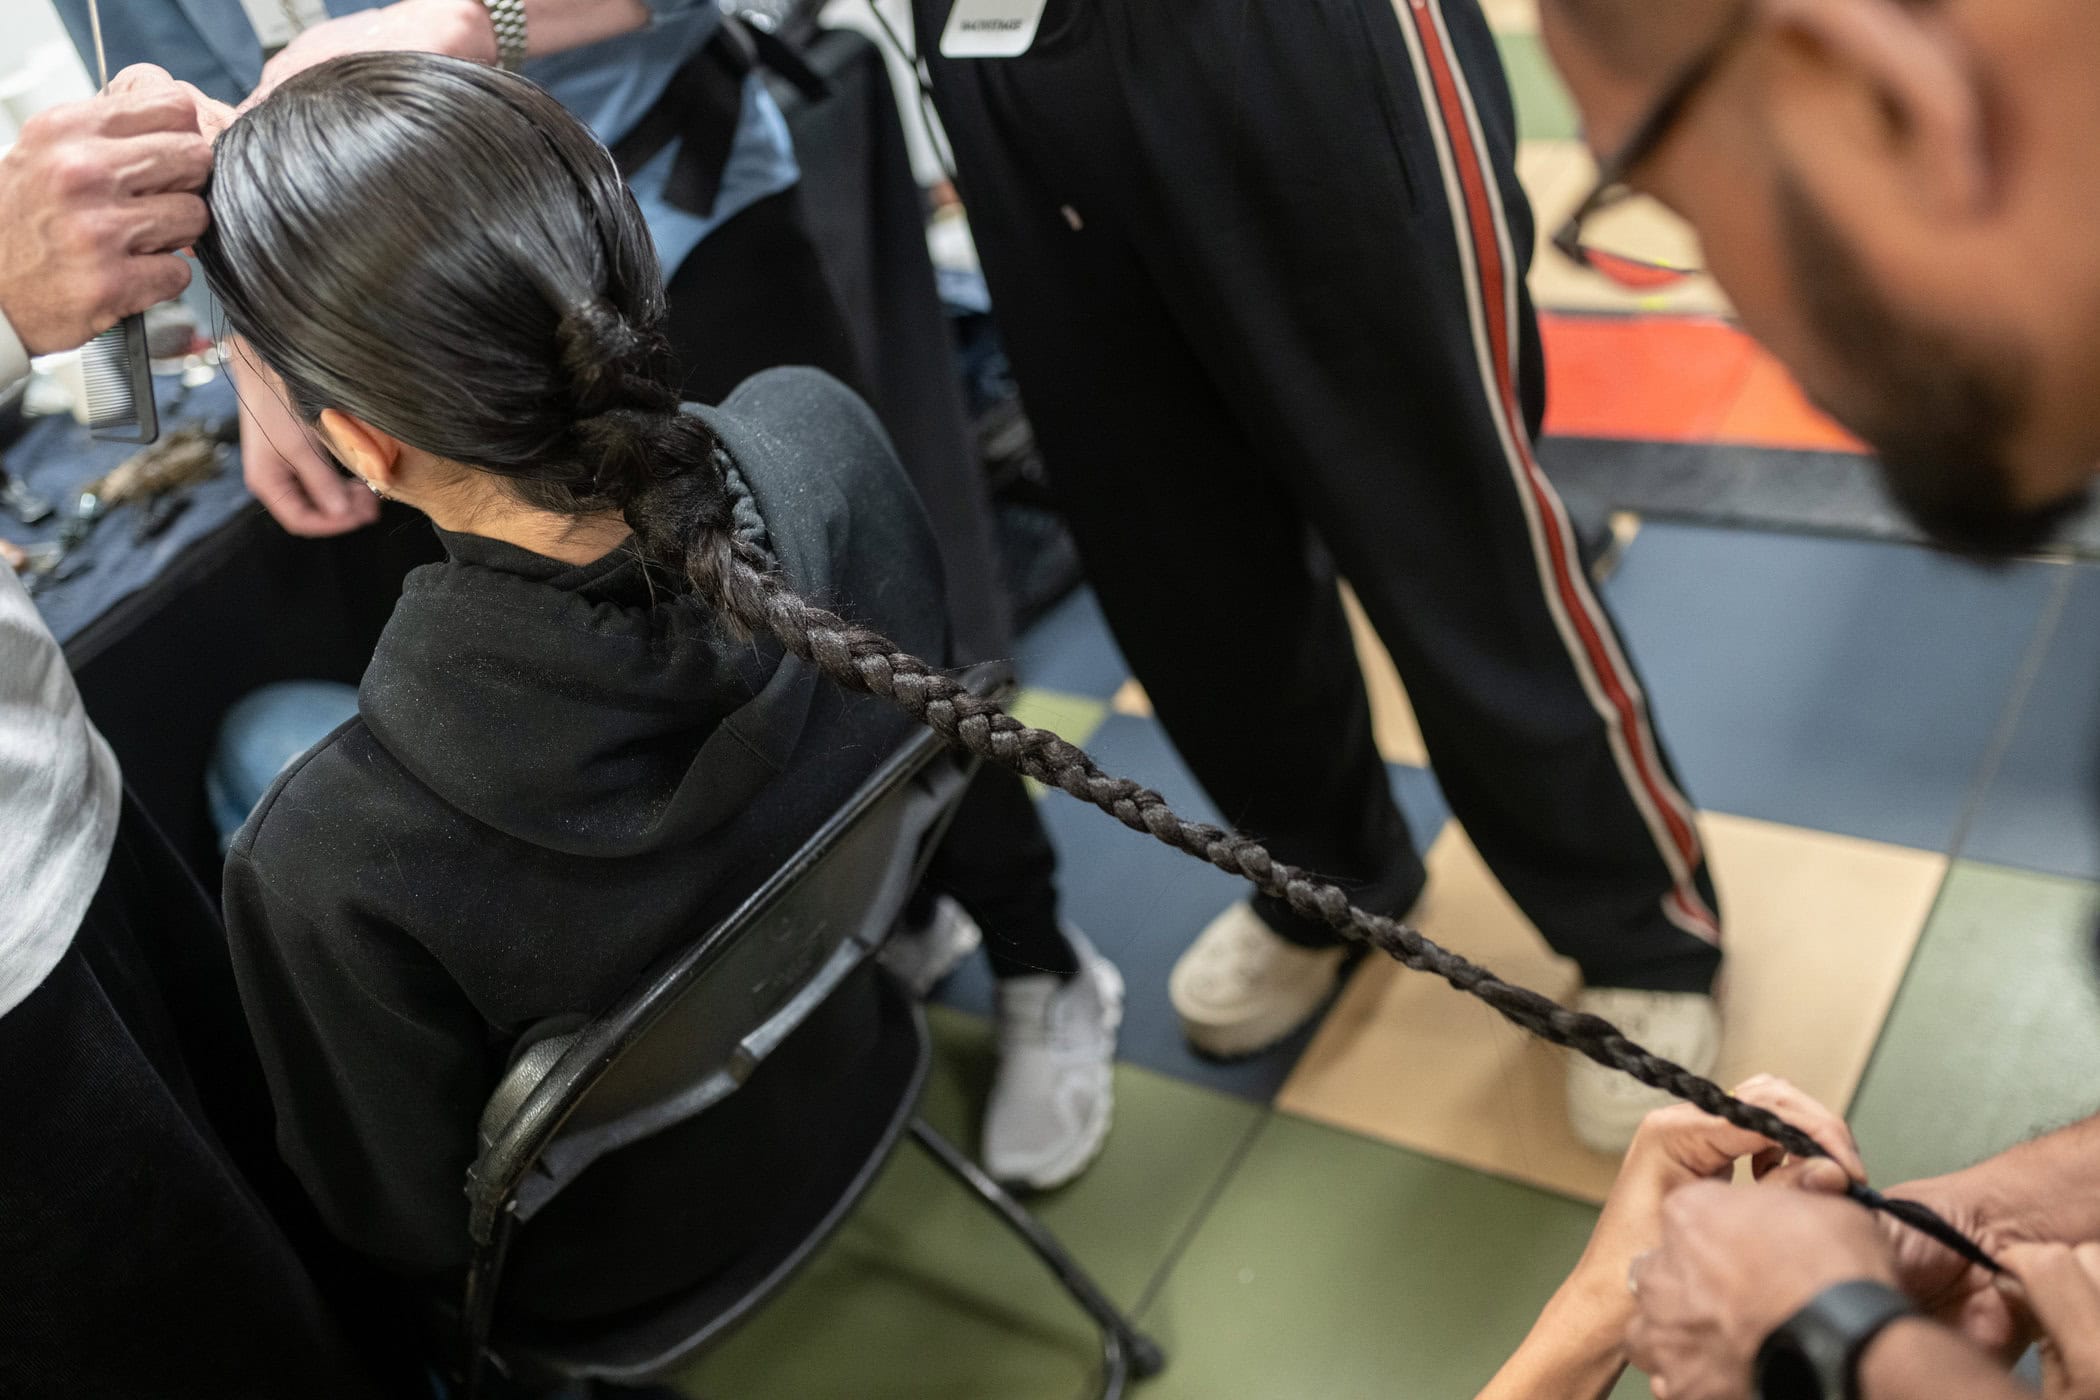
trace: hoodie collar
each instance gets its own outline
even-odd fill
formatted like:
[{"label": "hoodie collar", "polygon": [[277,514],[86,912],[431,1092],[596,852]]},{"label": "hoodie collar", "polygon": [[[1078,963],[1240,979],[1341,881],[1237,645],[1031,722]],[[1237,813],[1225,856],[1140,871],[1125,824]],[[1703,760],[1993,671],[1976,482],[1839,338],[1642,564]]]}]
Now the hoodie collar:
[{"label": "hoodie collar", "polygon": [[[621,548],[588,565],[572,566],[493,539],[439,532],[449,558],[411,573],[360,690],[360,713],[373,735],[409,772],[444,801],[505,836],[577,856],[627,856],[694,839],[730,819],[785,766],[806,721],[817,677],[769,640],[738,641],[666,571]],[[765,546],[764,529],[739,473],[732,473],[741,533]]]}]

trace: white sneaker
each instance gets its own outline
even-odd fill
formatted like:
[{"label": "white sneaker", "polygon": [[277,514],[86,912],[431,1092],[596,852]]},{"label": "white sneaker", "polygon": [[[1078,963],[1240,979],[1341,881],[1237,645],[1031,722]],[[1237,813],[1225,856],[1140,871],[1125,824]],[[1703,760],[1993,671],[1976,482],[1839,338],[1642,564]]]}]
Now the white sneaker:
[{"label": "white sneaker", "polygon": [[[1710,1074],[1719,1055],[1721,1028],[1717,1005],[1712,995],[1605,988],[1584,989],[1575,1000],[1574,1009],[1612,1021],[1631,1040],[1699,1075]],[[1623,1074],[1571,1052],[1567,1091],[1569,1119],[1577,1137],[1592,1150],[1617,1156],[1627,1150],[1642,1119],[1653,1109],[1666,1106],[1675,1100]]]},{"label": "white sneaker", "polygon": [[943,894],[935,899],[930,919],[924,926],[899,925],[884,945],[878,958],[917,999],[924,1000],[957,966],[983,943],[980,928],[956,900]]},{"label": "white sneaker", "polygon": [[1067,980],[1048,975],[1005,978],[998,981],[995,1012],[1000,1058],[988,1105],[982,1141],[985,1169],[1000,1182],[1044,1191],[1070,1182],[1092,1162],[1104,1144],[1113,1113],[1112,1067],[1125,990],[1120,972],[1069,925],[1064,931],[1080,963],[1079,973]]},{"label": "white sneaker", "polygon": [[1246,901],[1240,901],[1213,920],[1176,963],[1169,978],[1170,997],[1190,1045],[1208,1055],[1227,1059],[1255,1054],[1284,1039],[1314,1015],[1333,993],[1349,949],[1344,946],[1314,949],[1295,944],[1276,934]]}]

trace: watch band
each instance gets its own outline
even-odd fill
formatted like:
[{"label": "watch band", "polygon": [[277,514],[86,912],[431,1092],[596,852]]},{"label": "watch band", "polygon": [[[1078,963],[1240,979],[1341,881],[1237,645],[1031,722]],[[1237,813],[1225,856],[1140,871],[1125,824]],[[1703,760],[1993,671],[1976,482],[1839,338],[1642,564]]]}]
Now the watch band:
[{"label": "watch band", "polygon": [[1869,1343],[1890,1324],[1916,1312],[1906,1296],[1878,1282],[1864,1280],[1835,1285],[1823,1291],[1766,1339],[1756,1358],[1755,1373],[1760,1400],[1858,1400],[1857,1373],[1859,1361]]},{"label": "watch band", "polygon": [[490,19],[495,36],[499,66],[509,72],[519,71],[527,56],[527,18],[523,0],[480,0]]}]

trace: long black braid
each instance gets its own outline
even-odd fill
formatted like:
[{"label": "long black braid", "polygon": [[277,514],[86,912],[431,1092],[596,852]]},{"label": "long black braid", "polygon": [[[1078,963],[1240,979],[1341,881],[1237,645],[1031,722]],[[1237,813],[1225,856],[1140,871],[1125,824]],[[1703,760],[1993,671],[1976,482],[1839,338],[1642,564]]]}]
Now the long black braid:
[{"label": "long black braid", "polygon": [[[737,632],[766,634],[842,686],[889,700],[960,748],[1092,804],[1129,827],[1237,876],[1337,930],[1484,1001],[1513,1024],[1764,1137],[1801,1159],[1831,1155],[1810,1135],[1633,1042],[1607,1020],[1571,1011],[1438,945],[1402,922],[1358,908],[1337,885],[1277,859],[1250,837],[1178,816],[1156,791],[1105,772],[1077,745],[1023,722],[883,636],[801,597],[757,546],[736,536],[723,450],[703,421],[680,410],[677,373],[665,344],[663,283],[645,223],[605,150],[545,92],[509,74],[431,55],[371,54],[334,59],[292,79],[220,137],[210,197],[214,222],[195,250],[231,321],[282,380],[291,402],[309,422],[329,407],[351,414],[438,458],[504,476],[527,505],[577,516],[625,515],[641,550],[688,575],[697,596]],[[1916,1226],[1972,1261],[1995,1268],[1981,1250],[1921,1207],[1888,1201],[1855,1183],[1854,1198]]]},{"label": "long black braid", "polygon": [[[887,699],[956,746],[1097,807],[1120,822],[1288,901],[1292,908],[1486,1003],[1507,1020],[1541,1039],[1565,1047],[1779,1145],[1796,1158],[1829,1158],[1828,1148],[1774,1113],[1729,1094],[1716,1083],[1640,1046],[1607,1020],[1569,1009],[1436,943],[1404,922],[1359,908],[1338,885],[1272,856],[1259,842],[1236,832],[1182,817],[1153,789],[1104,771],[1082,748],[1047,730],[1031,726],[871,628],[850,622],[799,595],[758,548],[716,523],[655,545],[682,562],[699,593],[741,631],[764,633],[844,687]],[[1999,1266],[1980,1248],[1924,1206],[1884,1197],[1855,1181],[1847,1189],[1854,1200],[1918,1228],[1971,1261],[1995,1272]],[[638,523],[651,520],[646,509],[630,515]]]}]

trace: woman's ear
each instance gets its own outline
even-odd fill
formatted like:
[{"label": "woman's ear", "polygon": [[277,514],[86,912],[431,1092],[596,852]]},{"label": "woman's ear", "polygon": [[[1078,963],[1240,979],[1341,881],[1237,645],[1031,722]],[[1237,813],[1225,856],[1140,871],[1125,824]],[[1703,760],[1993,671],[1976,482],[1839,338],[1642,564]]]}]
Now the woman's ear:
[{"label": "woman's ear", "polygon": [[397,483],[404,446],[399,440],[352,416],[332,408],[323,410],[318,425],[340,461],[356,475],[381,494],[390,494]]}]

